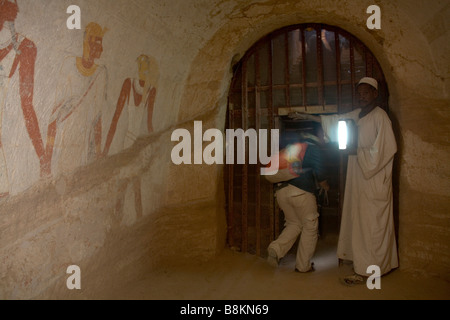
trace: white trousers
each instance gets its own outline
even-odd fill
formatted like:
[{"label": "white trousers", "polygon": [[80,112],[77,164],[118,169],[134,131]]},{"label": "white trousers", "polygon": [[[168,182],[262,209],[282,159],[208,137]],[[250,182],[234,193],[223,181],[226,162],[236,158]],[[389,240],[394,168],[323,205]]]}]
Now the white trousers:
[{"label": "white trousers", "polygon": [[318,216],[316,199],[313,194],[300,189],[291,185],[281,189],[276,192],[277,201],[285,216],[285,227],[279,237],[269,245],[277,254],[279,259],[285,256],[294,244],[300,234],[299,244],[296,255],[296,269],[302,272],[308,271],[311,267],[310,261],[314,254],[318,238]]}]

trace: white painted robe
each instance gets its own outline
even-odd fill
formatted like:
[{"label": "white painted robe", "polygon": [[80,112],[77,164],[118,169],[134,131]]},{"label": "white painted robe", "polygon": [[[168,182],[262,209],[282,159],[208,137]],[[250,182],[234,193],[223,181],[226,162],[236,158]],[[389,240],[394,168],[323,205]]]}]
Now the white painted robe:
[{"label": "white painted robe", "polygon": [[[8,53],[0,62],[0,139],[2,139],[2,135],[3,113],[6,107],[7,96],[10,82],[9,76],[13,62],[15,58],[16,54],[15,50],[11,48]],[[6,162],[3,145],[5,142],[0,140],[0,195],[9,193],[10,189],[10,185],[8,176],[8,172]],[[8,46],[10,46],[12,40],[11,38],[4,43],[0,43],[0,50],[7,50]]]},{"label": "white painted robe", "polygon": [[[139,136],[143,135],[148,134],[147,121],[148,116],[147,116],[149,105],[148,107],[148,102],[150,91],[153,88],[150,86],[144,96],[144,88],[141,87],[138,79],[132,79],[132,91],[128,100],[128,104],[127,108],[128,112],[128,128],[124,143],[124,148],[127,148],[131,146]],[[137,105],[136,104],[133,92],[138,94],[142,96],[141,104]]]},{"label": "white painted robe", "polygon": [[371,265],[379,266],[382,275],[399,266],[395,235],[393,212],[392,174],[394,156],[397,150],[397,146],[390,119],[384,110],[378,107],[359,120],[360,108],[343,115],[324,116],[321,117],[324,130],[332,141],[337,141],[337,123],[339,119],[353,119],[358,126],[358,142],[357,155],[349,155],[345,191],[337,254],[340,259],[353,261],[354,271],[361,275],[372,275],[367,273],[367,267]]},{"label": "white painted robe", "polygon": [[52,160],[52,173],[55,175],[61,173],[68,173],[79,167],[87,164],[95,160],[95,151],[94,132],[96,124],[102,117],[102,109],[106,103],[106,95],[107,71],[105,67],[100,65],[92,75],[88,76],[81,75],[76,66],[76,57],[65,58],[61,71],[60,84],[57,89],[56,105],[60,107],[54,114],[50,122],[57,120],[57,131],[55,139],[54,153]]},{"label": "white painted robe", "polygon": [[[20,63],[15,72],[12,69],[14,61],[17,57],[17,51],[12,48],[8,53],[0,62],[0,172],[0,199],[2,194],[14,195],[25,190],[39,180],[39,160],[37,157],[25,124],[24,114],[21,106],[20,85],[20,75],[19,77]],[[0,35],[0,50],[7,48],[13,42],[9,35],[9,40],[3,41]],[[17,34],[17,47],[20,47],[23,42],[27,39],[21,35]],[[11,33],[5,27],[2,32]]]}]

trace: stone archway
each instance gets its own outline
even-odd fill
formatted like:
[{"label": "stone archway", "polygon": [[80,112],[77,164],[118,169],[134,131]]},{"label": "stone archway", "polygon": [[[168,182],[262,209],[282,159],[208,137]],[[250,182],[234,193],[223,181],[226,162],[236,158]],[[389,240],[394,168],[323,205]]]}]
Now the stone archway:
[{"label": "stone archway", "polygon": [[[448,117],[442,112],[448,104],[445,88],[449,85],[442,75],[446,62],[438,57],[446,51],[439,43],[449,35],[445,29],[439,34],[427,34],[434,22],[442,21],[441,12],[447,12],[442,4],[436,3],[413,7],[403,2],[394,4],[384,0],[379,3],[384,16],[381,30],[373,31],[366,28],[366,6],[362,3],[343,1],[337,7],[335,1],[325,0],[318,5],[314,2],[286,0],[280,1],[270,0],[263,3],[236,3],[231,6],[219,7],[211,13],[211,20],[220,21],[221,25],[201,46],[192,62],[181,96],[178,117],[178,125],[201,118],[207,119],[212,127],[224,130],[226,121],[227,99],[232,77],[231,66],[241,59],[252,45],[267,34],[284,26],[314,21],[337,26],[349,32],[365,43],[376,57],[384,71],[390,94],[389,107],[399,146],[394,182],[401,186],[397,192],[398,219],[402,224],[399,234],[399,251],[402,268],[423,268],[424,264],[441,274],[445,264],[442,255],[437,250],[431,255],[438,263],[429,264],[429,249],[433,244],[425,235],[418,237],[416,230],[422,221],[420,212],[415,212],[416,208],[425,205],[446,217],[445,206],[446,199],[440,187],[446,184],[443,177],[435,173],[435,164],[446,167],[440,156],[446,145],[446,125]],[[216,214],[216,244],[219,251],[225,243],[226,228],[224,202],[216,200],[224,197],[222,177],[222,166],[216,169],[206,168],[197,170],[197,180],[209,182],[206,188],[200,182],[194,186],[203,192],[179,198],[178,203],[200,199],[210,202],[210,211]],[[433,163],[421,162],[419,167],[415,161],[416,143],[420,143],[436,157]],[[432,235],[435,226],[445,231],[445,222],[436,217],[428,228],[428,233]],[[181,184],[170,190],[181,195],[186,185]],[[421,125],[430,122],[434,123],[433,127]],[[422,183],[421,177],[427,177],[427,183]],[[443,231],[439,239],[446,239]]]},{"label": "stone archway", "polygon": [[[363,77],[368,76],[376,78],[379,83],[379,105],[387,111],[389,94],[383,72],[377,60],[372,53],[360,40],[340,28],[328,25],[311,23],[285,27],[275,31],[264,37],[251,47],[235,67],[228,100],[227,129],[278,129],[281,136],[298,131],[306,130],[305,125],[288,119],[286,115],[290,112],[297,111],[320,114],[344,113],[353,110],[356,103],[355,84]],[[225,181],[225,190],[227,197],[228,245],[244,252],[265,256],[268,244],[276,238],[282,230],[283,218],[274,198],[274,186],[259,175],[261,164],[253,165],[246,163],[242,165],[233,164],[226,166]],[[326,208],[322,208],[321,216],[336,215],[335,224],[339,223],[340,213],[342,206],[347,158],[336,151],[338,147],[329,144],[325,148],[330,188],[330,201]]]}]

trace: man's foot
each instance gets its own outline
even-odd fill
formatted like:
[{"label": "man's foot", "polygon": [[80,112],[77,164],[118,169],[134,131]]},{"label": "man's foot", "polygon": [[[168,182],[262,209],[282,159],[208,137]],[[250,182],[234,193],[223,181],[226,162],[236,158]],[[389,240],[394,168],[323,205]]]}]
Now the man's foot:
[{"label": "man's foot", "polygon": [[274,267],[278,267],[279,263],[279,259],[276,252],[273,248],[268,248],[268,254],[267,261],[270,265]]},{"label": "man's foot", "polygon": [[314,264],[315,263],[311,263],[311,264],[310,268],[306,271],[300,271],[299,269],[295,268],[295,272],[300,273],[306,273],[313,272],[315,271]]},{"label": "man's foot", "polygon": [[355,274],[347,276],[343,278],[341,278],[341,283],[347,286],[353,286],[363,284],[365,284],[367,280],[367,277],[362,276],[355,273]]}]

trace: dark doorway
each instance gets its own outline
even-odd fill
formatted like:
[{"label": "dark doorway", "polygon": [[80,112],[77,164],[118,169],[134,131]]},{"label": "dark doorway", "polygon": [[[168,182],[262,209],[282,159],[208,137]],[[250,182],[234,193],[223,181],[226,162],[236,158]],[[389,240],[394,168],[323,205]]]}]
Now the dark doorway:
[{"label": "dark doorway", "polygon": [[[303,130],[304,123],[287,118],[288,112],[299,111],[314,114],[324,114],[343,113],[353,110],[356,100],[355,85],[364,75],[376,78],[379,83],[379,105],[387,111],[388,107],[388,92],[386,83],[381,67],[369,49],[355,37],[339,28],[321,24],[303,24],[283,28],[268,35],[256,43],[234,67],[234,75],[229,93],[226,129],[280,129],[280,136],[288,131]],[[282,230],[284,218],[274,198],[274,186],[260,175],[261,164],[249,164],[247,160],[244,164],[225,165],[224,179],[227,201],[228,245],[240,251],[266,257],[266,249],[270,242],[276,238]],[[339,220],[344,188],[347,159],[338,152],[337,146],[329,144],[323,147],[327,157],[330,189],[327,201],[321,207],[320,233],[322,238],[331,232],[337,233],[339,228]]]}]

